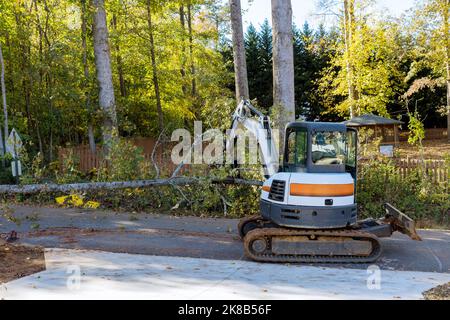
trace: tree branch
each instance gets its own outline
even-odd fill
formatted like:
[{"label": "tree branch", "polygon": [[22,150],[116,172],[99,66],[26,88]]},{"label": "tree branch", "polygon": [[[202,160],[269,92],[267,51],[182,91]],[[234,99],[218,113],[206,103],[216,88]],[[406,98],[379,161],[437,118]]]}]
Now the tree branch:
[{"label": "tree branch", "polygon": [[151,160],[154,166],[156,173],[155,178],[158,179],[160,175],[160,171],[155,160],[155,153],[157,148],[161,141],[161,137],[162,138],[165,131],[165,127],[161,132],[153,148],[151,155]]},{"label": "tree branch", "polygon": [[[204,178],[194,177],[177,177],[175,178],[144,180],[113,182],[100,182],[86,183],[64,184],[46,184],[16,185],[0,185],[0,194],[32,194],[48,192],[66,192],[83,191],[106,190],[113,190],[129,188],[140,188],[155,187],[173,185],[185,185],[196,184],[208,181]],[[225,184],[248,185],[261,186],[263,181],[255,180],[250,180],[231,178],[220,179],[218,178],[214,178],[209,181],[214,184]]]}]

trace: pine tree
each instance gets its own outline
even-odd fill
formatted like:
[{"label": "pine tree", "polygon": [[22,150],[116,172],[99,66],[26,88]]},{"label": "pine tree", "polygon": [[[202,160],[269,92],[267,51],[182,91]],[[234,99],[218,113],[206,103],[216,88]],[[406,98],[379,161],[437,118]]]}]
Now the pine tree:
[{"label": "pine tree", "polygon": [[325,30],[319,31],[323,33],[318,38],[306,21],[301,31],[295,26],[293,27],[294,39],[294,53],[295,75],[296,114],[308,120],[314,120],[320,118],[323,107],[320,102],[318,90],[317,82],[320,77],[320,72],[326,65],[326,61],[318,49],[318,45],[322,39],[327,36]]},{"label": "pine tree", "polygon": [[259,88],[260,93],[258,96],[258,100],[261,106],[265,108],[270,108],[273,104],[273,85],[272,62],[272,32],[271,28],[267,19],[266,18],[260,28],[259,37],[258,54],[261,62],[260,81],[261,84]]},{"label": "pine tree", "polygon": [[[315,59],[315,68],[316,72],[314,80],[314,94],[311,95],[311,102],[313,106],[311,110],[310,117],[312,119],[319,119],[323,121],[340,121],[341,119],[335,111],[333,107],[340,102],[336,97],[324,94],[321,91],[320,80],[321,82],[322,72],[330,67],[331,58],[335,53],[334,49],[338,36],[337,32],[333,29],[327,31],[322,23],[318,28],[314,35],[314,41],[313,48]],[[323,112],[327,110],[327,114]]]},{"label": "pine tree", "polygon": [[248,78],[250,99],[256,99],[259,103],[261,81],[260,77],[261,73],[261,62],[258,50],[259,41],[259,36],[257,30],[251,23],[247,30],[245,37],[245,46]]},{"label": "pine tree", "polygon": [[306,22],[301,31],[295,26],[293,27],[294,41],[294,57],[295,79],[296,111],[297,114],[306,118],[306,119],[310,119],[312,110],[315,106],[311,104],[310,97],[314,95],[313,88],[313,83],[315,74],[317,70],[316,69],[315,57],[312,51],[313,39],[313,32],[309,27],[308,23]]}]

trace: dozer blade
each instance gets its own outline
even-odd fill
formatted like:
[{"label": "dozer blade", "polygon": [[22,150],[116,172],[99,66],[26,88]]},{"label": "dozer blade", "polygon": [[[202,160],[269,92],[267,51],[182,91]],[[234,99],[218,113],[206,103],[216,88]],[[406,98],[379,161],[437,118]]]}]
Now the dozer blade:
[{"label": "dozer blade", "polygon": [[385,202],[384,208],[385,206],[386,215],[384,219],[384,223],[389,223],[392,227],[393,231],[398,231],[409,236],[412,240],[422,241],[421,237],[417,234],[415,226],[415,222],[409,217],[390,204]]}]

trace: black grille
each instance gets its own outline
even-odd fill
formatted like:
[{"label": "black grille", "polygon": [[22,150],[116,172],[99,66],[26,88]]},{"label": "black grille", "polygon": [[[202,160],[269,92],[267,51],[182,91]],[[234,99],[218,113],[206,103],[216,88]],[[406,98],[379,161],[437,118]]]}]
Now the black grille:
[{"label": "black grille", "polygon": [[282,201],[284,200],[285,186],[285,181],[279,180],[273,180],[271,185],[269,195],[269,199],[277,201]]}]

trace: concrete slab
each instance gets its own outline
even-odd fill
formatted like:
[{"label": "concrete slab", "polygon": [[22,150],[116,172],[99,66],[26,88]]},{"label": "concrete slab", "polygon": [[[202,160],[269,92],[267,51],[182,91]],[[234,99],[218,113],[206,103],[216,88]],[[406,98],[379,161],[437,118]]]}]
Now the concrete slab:
[{"label": "concrete slab", "polygon": [[422,292],[440,284],[450,281],[450,274],[420,272],[379,270],[356,270],[310,266],[270,264],[264,264],[246,261],[201,259],[193,258],[122,254],[81,250],[52,249],[46,251],[47,270],[6,284],[0,287],[0,299],[422,299]]}]

